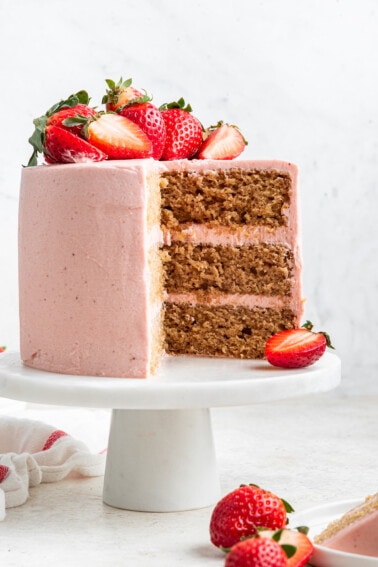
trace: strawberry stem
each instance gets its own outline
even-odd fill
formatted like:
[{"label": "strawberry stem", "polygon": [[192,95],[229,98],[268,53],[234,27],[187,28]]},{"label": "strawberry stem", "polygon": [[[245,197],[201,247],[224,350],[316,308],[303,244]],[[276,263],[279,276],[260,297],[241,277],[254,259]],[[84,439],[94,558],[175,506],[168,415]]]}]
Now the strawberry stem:
[{"label": "strawberry stem", "polygon": [[182,96],[178,101],[174,101],[169,103],[165,103],[159,107],[159,110],[164,110],[177,108],[183,110],[187,112],[192,112],[192,108],[190,104],[186,104],[184,99]]}]

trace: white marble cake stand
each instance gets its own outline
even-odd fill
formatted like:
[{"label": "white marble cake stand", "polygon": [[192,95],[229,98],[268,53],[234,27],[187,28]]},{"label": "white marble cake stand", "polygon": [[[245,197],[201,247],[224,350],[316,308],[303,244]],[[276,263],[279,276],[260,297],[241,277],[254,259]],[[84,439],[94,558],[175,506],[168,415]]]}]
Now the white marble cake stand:
[{"label": "white marble cake stand", "polygon": [[210,407],[238,406],[267,402],[329,390],[339,385],[341,373],[340,359],[327,351],[317,363],[305,369],[285,370],[274,368],[264,361],[171,357],[165,359],[158,375],[147,380],[74,376],[50,373],[29,368],[23,365],[18,353],[7,353],[0,358],[0,397],[39,403],[73,406],[112,408],[112,412],[103,495],[104,502],[112,506],[124,509],[155,512],[179,511],[208,506],[217,500],[220,493],[210,414]]}]

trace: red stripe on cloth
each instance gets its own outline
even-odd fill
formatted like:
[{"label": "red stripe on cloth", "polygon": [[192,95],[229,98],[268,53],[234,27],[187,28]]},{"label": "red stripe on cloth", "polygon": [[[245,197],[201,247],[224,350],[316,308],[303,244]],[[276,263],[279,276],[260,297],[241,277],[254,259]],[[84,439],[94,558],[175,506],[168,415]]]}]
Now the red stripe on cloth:
[{"label": "red stripe on cloth", "polygon": [[44,445],[42,450],[44,451],[47,450],[60,438],[67,435],[67,433],[61,430],[55,430],[55,431],[51,433]]},{"label": "red stripe on cloth", "polygon": [[4,465],[0,465],[0,483],[4,481],[7,476],[9,472],[9,467]]}]

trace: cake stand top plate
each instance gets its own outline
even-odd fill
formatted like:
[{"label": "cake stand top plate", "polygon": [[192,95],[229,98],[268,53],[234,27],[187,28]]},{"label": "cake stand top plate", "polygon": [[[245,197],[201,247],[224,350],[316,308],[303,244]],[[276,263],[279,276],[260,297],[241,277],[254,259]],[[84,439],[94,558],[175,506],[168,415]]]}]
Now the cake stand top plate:
[{"label": "cake stand top plate", "polygon": [[326,352],[322,358],[313,365],[303,369],[292,370],[275,368],[265,361],[204,358],[190,357],[167,357],[163,360],[158,374],[148,379],[93,377],[58,374],[27,368],[22,362],[18,353],[9,352],[0,357],[0,397],[38,403],[99,408],[130,409],[188,409],[247,405],[284,399],[303,395],[331,390],[339,384],[341,375],[341,361],[334,353]]}]

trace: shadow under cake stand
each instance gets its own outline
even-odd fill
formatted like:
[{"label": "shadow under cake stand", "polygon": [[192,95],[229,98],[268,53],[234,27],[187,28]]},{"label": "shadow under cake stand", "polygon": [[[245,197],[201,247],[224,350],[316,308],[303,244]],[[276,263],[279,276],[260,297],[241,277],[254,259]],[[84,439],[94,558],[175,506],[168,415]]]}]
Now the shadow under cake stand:
[{"label": "shadow under cake stand", "polygon": [[210,411],[211,407],[241,406],[286,399],[331,390],[339,384],[341,375],[340,358],[327,351],[318,362],[304,369],[291,370],[275,368],[265,361],[175,357],[165,358],[157,375],[146,380],[65,375],[36,370],[23,365],[18,353],[7,353],[0,358],[0,397],[39,403],[97,408],[112,408],[112,412],[103,493],[103,499],[106,504],[123,509],[154,512],[181,511],[213,505],[220,495]]}]

